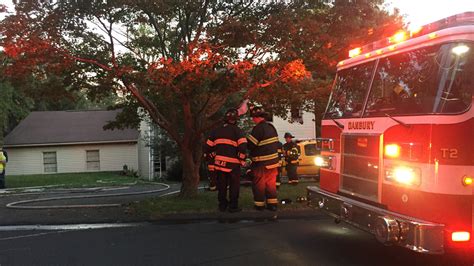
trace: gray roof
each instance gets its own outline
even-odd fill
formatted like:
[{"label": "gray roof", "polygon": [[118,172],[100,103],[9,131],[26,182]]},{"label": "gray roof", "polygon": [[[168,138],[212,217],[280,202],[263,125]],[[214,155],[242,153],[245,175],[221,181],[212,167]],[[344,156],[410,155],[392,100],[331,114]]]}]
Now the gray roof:
[{"label": "gray roof", "polygon": [[61,144],[97,143],[104,142],[108,143],[129,141],[134,142],[138,141],[139,134],[138,130],[134,129],[114,130],[104,130],[103,127],[110,121],[114,120],[119,111],[57,111],[33,112],[27,117],[11,132],[4,138],[4,147],[15,146],[37,146]]}]

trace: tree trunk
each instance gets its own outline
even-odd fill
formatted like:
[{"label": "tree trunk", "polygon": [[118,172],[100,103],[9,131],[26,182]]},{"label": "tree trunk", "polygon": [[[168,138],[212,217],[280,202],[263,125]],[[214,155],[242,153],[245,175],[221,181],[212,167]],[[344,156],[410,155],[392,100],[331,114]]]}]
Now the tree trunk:
[{"label": "tree trunk", "polygon": [[200,179],[200,173],[201,155],[202,151],[200,143],[195,143],[192,145],[181,147],[183,171],[182,184],[180,193],[180,197],[187,198],[193,197],[197,195],[198,187]]},{"label": "tree trunk", "polygon": [[191,104],[188,98],[182,98],[183,112],[184,132],[181,144],[180,146],[182,155],[183,165],[183,171],[182,184],[180,196],[186,198],[197,196],[197,190],[200,179],[199,173],[202,155],[201,135],[198,133],[198,125],[196,122],[200,119],[194,116],[192,111]]}]

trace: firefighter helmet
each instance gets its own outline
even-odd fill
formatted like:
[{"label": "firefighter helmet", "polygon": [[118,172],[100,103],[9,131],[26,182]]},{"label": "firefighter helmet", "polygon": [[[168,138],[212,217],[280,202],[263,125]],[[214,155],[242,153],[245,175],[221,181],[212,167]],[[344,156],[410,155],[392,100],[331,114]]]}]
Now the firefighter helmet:
[{"label": "firefighter helmet", "polygon": [[294,138],[294,137],[291,133],[287,132],[284,134],[284,138]]},{"label": "firefighter helmet", "polygon": [[264,107],[258,106],[254,106],[254,107],[250,109],[250,116],[253,117],[259,117],[266,118],[266,114],[263,108]]},{"label": "firefighter helmet", "polygon": [[230,108],[232,109],[228,109],[225,114],[225,119],[224,117],[225,122],[230,123],[235,123],[238,119],[239,118],[238,114],[238,110],[234,108]]}]

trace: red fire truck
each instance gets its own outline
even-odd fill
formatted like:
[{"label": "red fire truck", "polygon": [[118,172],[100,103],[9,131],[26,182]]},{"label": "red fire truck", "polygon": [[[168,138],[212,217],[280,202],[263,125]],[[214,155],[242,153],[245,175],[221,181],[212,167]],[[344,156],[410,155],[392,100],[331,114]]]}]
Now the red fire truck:
[{"label": "red fire truck", "polygon": [[309,203],[336,218],[371,233],[382,243],[402,246],[420,253],[440,254],[452,249],[474,252],[474,200],[473,192],[474,164],[474,113],[473,102],[474,80],[474,11],[449,17],[409,32],[401,31],[391,37],[350,51],[349,59],[339,62],[331,96],[322,123],[322,137],[317,141],[322,154],[314,160],[320,168],[320,186],[308,187]]}]

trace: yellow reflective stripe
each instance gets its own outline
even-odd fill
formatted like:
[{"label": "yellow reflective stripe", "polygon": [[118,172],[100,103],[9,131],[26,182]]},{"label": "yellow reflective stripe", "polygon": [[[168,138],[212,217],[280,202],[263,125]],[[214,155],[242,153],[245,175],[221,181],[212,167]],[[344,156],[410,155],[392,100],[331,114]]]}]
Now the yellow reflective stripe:
[{"label": "yellow reflective stripe", "polygon": [[260,207],[265,206],[265,202],[256,201],[254,202],[255,206],[256,206]]},{"label": "yellow reflective stripe", "polygon": [[280,163],[277,163],[272,165],[268,165],[267,164],[266,169],[273,169],[281,166]]},{"label": "yellow reflective stripe", "polygon": [[244,143],[247,143],[247,139],[245,138],[241,138],[237,140],[237,144],[240,145]]},{"label": "yellow reflective stripe", "polygon": [[254,144],[254,145],[258,145],[258,140],[254,137],[251,135],[249,135],[248,138],[248,140]]},{"label": "yellow reflective stripe", "polygon": [[215,143],[209,139],[208,139],[206,143],[207,145],[212,147],[215,146]]},{"label": "yellow reflective stripe", "polygon": [[217,155],[215,158],[216,161],[222,161],[226,162],[235,163],[239,164],[240,162],[237,158],[227,157],[228,156]]},{"label": "yellow reflective stripe", "polygon": [[274,198],[268,198],[267,201],[268,204],[277,204],[278,203],[278,199]]},{"label": "yellow reflective stripe", "polygon": [[279,157],[278,154],[279,153],[275,153],[273,154],[262,156],[253,157],[252,160],[253,161],[257,162],[261,161],[265,161],[275,159]]},{"label": "yellow reflective stripe", "polygon": [[221,144],[225,144],[230,145],[236,147],[237,147],[237,142],[235,141],[233,141],[229,139],[225,139],[221,138],[222,139],[217,139],[214,141],[215,145]]},{"label": "yellow reflective stripe", "polygon": [[277,142],[279,141],[278,138],[279,137],[274,137],[267,139],[263,140],[258,143],[258,146],[262,146]]}]

